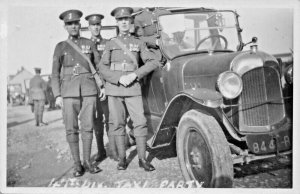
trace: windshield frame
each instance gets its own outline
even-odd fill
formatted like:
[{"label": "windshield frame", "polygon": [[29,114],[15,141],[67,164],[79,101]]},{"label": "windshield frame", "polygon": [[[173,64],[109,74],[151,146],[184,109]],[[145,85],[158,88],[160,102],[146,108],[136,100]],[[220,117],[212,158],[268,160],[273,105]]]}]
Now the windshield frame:
[{"label": "windshield frame", "polygon": [[[205,51],[202,50],[198,51],[197,50],[185,53],[179,54],[174,56],[170,56],[166,54],[164,46],[162,43],[162,31],[160,22],[160,18],[161,16],[172,15],[183,14],[198,13],[202,13],[217,12],[215,13],[222,12],[229,12],[233,13],[235,22],[235,28],[236,30],[238,43],[236,51],[242,51],[243,47],[243,43],[241,34],[242,30],[240,27],[238,18],[239,16],[236,11],[230,10],[219,10],[215,9],[197,8],[176,8],[174,9],[169,9],[170,13],[166,13],[159,16],[157,20],[157,29],[160,41],[160,49],[163,54],[167,59],[171,60],[178,57],[188,55],[200,53],[212,53],[209,50]],[[213,50],[213,52],[235,52],[235,51],[229,50]]]}]

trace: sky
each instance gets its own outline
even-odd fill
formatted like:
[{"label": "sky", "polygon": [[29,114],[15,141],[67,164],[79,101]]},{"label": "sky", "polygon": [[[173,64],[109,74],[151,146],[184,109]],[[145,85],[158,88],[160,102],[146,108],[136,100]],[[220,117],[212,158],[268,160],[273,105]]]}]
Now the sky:
[{"label": "sky", "polygon": [[0,48],[6,50],[2,53],[3,61],[6,65],[6,75],[15,74],[22,66],[33,73],[33,67],[42,67],[42,74],[51,74],[52,58],[55,46],[57,43],[67,38],[67,33],[63,27],[63,22],[58,19],[59,14],[68,9],[80,9],[84,14],[81,22],[83,27],[87,25],[84,17],[92,13],[100,13],[104,15],[103,25],[115,25],[115,20],[110,14],[111,10],[119,6],[145,7],[150,6],[195,7],[199,7],[203,6],[220,9],[232,9],[237,11],[240,15],[240,24],[243,29],[242,35],[244,42],[250,41],[253,36],[258,37],[258,48],[266,52],[273,54],[290,52],[293,47],[294,11],[293,6],[295,1],[289,0],[283,2],[274,0],[271,6],[267,1],[260,1],[252,0],[251,3],[245,1],[213,0],[208,1],[194,0],[179,1],[173,0],[150,0],[144,1],[132,0],[125,4],[124,0],[66,0],[62,1],[48,0],[0,0],[2,4],[0,9],[1,35],[4,42]]}]

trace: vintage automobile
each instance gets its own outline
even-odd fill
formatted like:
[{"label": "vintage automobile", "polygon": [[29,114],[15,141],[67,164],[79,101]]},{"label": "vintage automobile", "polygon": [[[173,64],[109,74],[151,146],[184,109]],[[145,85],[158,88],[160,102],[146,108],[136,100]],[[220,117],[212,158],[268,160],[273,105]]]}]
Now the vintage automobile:
[{"label": "vintage automobile", "polygon": [[[253,38],[247,44],[242,41],[242,30],[239,24],[239,16],[235,11],[200,8],[169,8],[171,13],[159,16],[156,22],[157,30],[160,40],[160,49],[167,62],[163,67],[156,70],[146,78],[143,95],[146,100],[146,114],[154,133],[153,137],[149,140],[149,146],[152,152],[170,146],[176,148],[177,155],[182,173],[186,181],[195,181],[204,187],[232,187],[234,174],[233,165],[247,163],[256,160],[291,154],[292,150],[292,120],[287,116],[282,89],[281,76],[287,76],[285,80],[292,80],[292,74],[287,72],[283,75],[278,60],[273,56],[260,50],[256,44],[257,38]],[[242,51],[248,45],[250,49]]]}]

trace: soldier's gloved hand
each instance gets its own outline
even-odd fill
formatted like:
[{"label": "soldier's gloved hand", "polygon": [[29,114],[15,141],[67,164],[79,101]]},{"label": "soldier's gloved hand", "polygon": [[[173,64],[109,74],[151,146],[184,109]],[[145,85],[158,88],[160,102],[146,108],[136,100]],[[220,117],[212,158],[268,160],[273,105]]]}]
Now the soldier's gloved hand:
[{"label": "soldier's gloved hand", "polygon": [[128,85],[127,82],[127,80],[126,75],[122,75],[119,80],[119,83],[125,87]]},{"label": "soldier's gloved hand", "polygon": [[134,82],[137,78],[137,75],[135,73],[131,73],[126,76],[127,77],[126,82],[127,80],[127,85],[129,85]]},{"label": "soldier's gloved hand", "polygon": [[62,108],[63,106],[63,98],[60,96],[56,98],[55,105],[58,107]]},{"label": "soldier's gloved hand", "polygon": [[99,95],[100,101],[104,101],[106,98],[105,88],[101,88],[100,91]]}]

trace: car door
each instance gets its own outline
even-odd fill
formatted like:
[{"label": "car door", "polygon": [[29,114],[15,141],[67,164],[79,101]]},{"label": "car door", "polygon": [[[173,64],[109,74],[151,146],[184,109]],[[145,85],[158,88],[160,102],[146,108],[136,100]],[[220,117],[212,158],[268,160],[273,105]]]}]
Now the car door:
[{"label": "car door", "polygon": [[164,83],[162,74],[162,70],[163,69],[159,68],[155,70],[150,74],[147,77],[145,81],[144,79],[145,85],[143,88],[143,94],[145,98],[146,100],[147,98],[147,107],[151,113],[152,114],[158,115],[162,115],[164,111],[167,104],[167,102],[164,87]]}]

